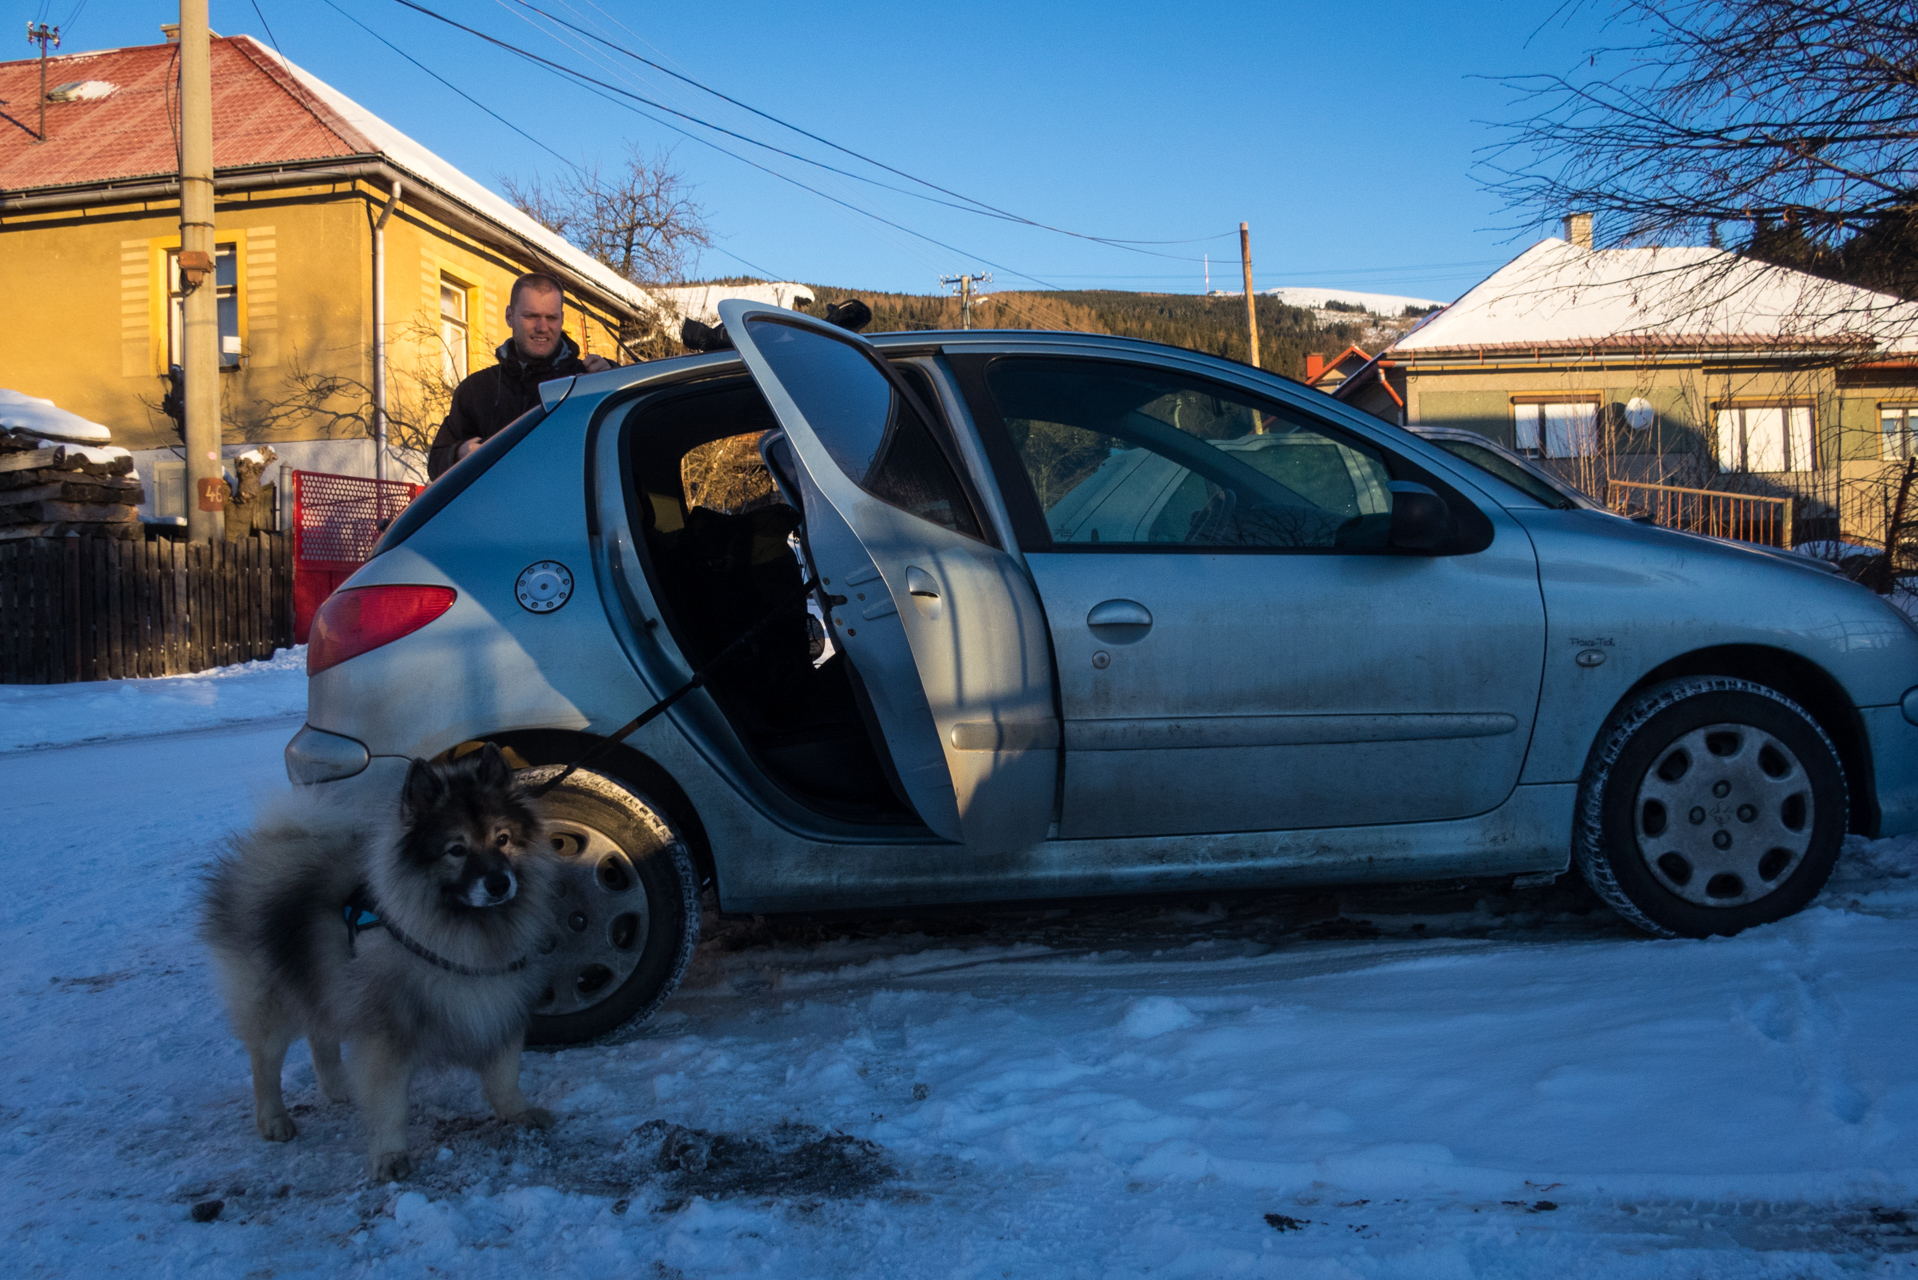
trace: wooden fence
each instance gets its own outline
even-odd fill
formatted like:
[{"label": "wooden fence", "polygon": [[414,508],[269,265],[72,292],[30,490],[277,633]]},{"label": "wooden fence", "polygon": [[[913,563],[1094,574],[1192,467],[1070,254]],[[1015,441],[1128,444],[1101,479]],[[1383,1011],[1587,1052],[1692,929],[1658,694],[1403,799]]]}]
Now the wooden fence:
[{"label": "wooden fence", "polygon": [[1640,511],[1649,513],[1657,525],[1725,538],[1787,548],[1793,546],[1793,500],[1788,497],[1771,497],[1611,479],[1608,483],[1608,506],[1620,512]]},{"label": "wooden fence", "polygon": [[179,674],[270,656],[278,648],[291,646],[291,561],[285,535],[266,533],[230,543],[143,542],[77,537],[0,542],[0,683],[41,684]]}]

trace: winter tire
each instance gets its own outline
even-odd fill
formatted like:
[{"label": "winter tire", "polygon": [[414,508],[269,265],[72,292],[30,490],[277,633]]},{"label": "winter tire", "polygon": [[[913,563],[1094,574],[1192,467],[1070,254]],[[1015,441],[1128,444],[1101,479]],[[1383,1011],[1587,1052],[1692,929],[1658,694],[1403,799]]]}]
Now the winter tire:
[{"label": "winter tire", "polygon": [[1691,677],[1653,686],[1616,712],[1595,746],[1580,785],[1574,842],[1578,866],[1594,890],[1628,922],[1661,937],[1728,935],[1789,916],[1805,907],[1828,881],[1847,829],[1848,787],[1839,756],[1822,728],[1797,704],[1766,686],[1730,677]]},{"label": "winter tire", "polygon": [[[654,1013],[678,985],[699,938],[698,880],[687,849],[660,809],[644,797],[600,774],[578,769],[540,801],[555,852],[568,864],[555,927],[556,947],[544,960],[551,979],[534,1012],[526,1040],[531,1045],[565,1045],[587,1042]],[[521,770],[520,780],[533,787],[560,773],[560,765]]]}]

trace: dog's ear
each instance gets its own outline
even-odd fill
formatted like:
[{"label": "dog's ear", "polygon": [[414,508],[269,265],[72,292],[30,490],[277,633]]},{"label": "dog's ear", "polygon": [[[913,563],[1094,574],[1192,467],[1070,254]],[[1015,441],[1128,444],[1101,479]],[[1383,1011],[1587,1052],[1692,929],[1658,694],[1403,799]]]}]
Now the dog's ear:
[{"label": "dog's ear", "polygon": [[494,743],[489,741],[481,749],[478,760],[477,778],[481,784],[489,787],[504,788],[511,785],[513,778],[513,770],[506,760],[500,748]]},{"label": "dog's ear", "polygon": [[445,785],[437,770],[427,760],[415,758],[411,762],[402,790],[402,810],[404,815],[410,818],[431,808],[445,795]]}]

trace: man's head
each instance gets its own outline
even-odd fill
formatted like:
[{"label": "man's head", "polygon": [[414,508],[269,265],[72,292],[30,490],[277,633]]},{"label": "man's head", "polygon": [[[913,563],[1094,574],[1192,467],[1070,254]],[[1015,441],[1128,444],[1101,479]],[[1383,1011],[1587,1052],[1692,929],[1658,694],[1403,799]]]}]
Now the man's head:
[{"label": "man's head", "polygon": [[540,360],[552,355],[558,347],[562,331],[564,299],[560,283],[553,277],[544,273],[530,273],[519,277],[514,283],[505,315],[519,354],[526,360]]}]

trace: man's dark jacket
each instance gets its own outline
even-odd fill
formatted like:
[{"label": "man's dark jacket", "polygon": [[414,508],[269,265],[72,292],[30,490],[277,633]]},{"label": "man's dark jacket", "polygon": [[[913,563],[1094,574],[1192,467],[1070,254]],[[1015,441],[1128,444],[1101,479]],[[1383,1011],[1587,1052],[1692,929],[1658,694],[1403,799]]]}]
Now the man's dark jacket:
[{"label": "man's dark jacket", "polygon": [[435,437],[428,459],[428,477],[435,480],[456,462],[460,442],[469,439],[485,440],[540,403],[539,383],[586,372],[578,349],[564,333],[551,356],[535,361],[524,361],[511,338],[496,349],[497,364],[470,374],[455,388],[450,411]]}]

